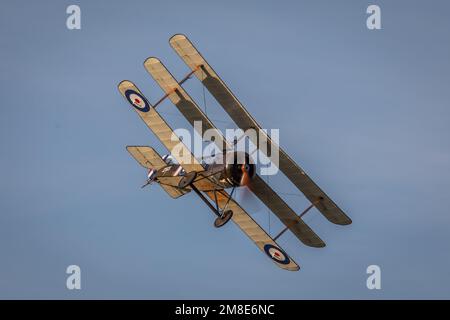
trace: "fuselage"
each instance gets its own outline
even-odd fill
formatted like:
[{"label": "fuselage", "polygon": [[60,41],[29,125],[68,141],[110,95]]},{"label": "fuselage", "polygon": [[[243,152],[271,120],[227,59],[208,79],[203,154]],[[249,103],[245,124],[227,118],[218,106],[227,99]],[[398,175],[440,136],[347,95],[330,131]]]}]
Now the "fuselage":
[{"label": "fuselage", "polygon": [[[230,156],[221,158],[222,161],[213,161],[209,164],[203,164],[204,171],[197,172],[197,178],[195,184],[200,191],[206,191],[219,190],[246,185],[255,173],[255,165],[250,162],[250,158],[247,153],[240,155],[236,152]],[[152,173],[152,179],[158,183],[158,179],[164,180],[164,178],[182,176],[186,175],[186,172],[180,164],[172,163]],[[241,156],[240,160],[238,156]]]}]

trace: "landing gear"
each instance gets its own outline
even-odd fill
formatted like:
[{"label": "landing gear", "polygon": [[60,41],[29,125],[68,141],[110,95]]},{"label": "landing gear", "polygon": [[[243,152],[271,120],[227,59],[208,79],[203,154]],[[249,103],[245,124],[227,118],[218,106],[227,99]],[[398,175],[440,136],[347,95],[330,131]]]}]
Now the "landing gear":
[{"label": "landing gear", "polygon": [[[191,188],[208,206],[214,213],[217,217],[214,222],[214,227],[219,228],[223,226],[232,218],[233,214],[233,210],[226,210],[234,192],[235,186],[232,190],[225,204],[222,209],[220,209],[218,200],[216,190],[214,190],[214,201],[216,206],[214,207],[211,203],[195,186],[192,182],[194,178],[191,179],[186,179],[187,181],[191,180],[189,184]],[[186,182],[182,180],[179,183],[184,185]]]},{"label": "landing gear", "polygon": [[232,217],[233,215],[233,211],[231,210],[226,210],[222,215],[216,218],[214,222],[214,226],[217,228],[219,228],[226,224]]}]

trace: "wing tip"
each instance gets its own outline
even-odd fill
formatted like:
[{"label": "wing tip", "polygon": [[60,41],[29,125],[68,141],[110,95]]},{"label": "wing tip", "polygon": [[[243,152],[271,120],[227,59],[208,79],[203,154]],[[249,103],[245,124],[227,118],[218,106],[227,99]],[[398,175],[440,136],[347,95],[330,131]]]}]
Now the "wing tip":
[{"label": "wing tip", "polygon": [[284,270],[292,272],[296,272],[300,270],[300,267],[296,266],[297,267],[283,268],[283,270]]},{"label": "wing tip", "polygon": [[315,248],[322,248],[326,247],[326,243],[319,237],[317,235],[312,239],[304,239],[298,238],[304,245]]},{"label": "wing tip", "polygon": [[129,80],[125,80],[127,79],[120,81],[117,86],[119,88],[126,84],[133,83]]},{"label": "wing tip", "polygon": [[187,39],[187,36],[183,34],[180,33],[176,33],[178,34],[175,34],[169,38],[169,43],[172,43],[172,41],[176,41],[180,40]]},{"label": "wing tip", "polygon": [[144,64],[144,66],[153,64],[158,64],[162,62],[156,57],[152,56],[145,59]]},{"label": "wing tip", "polygon": [[133,88],[133,87],[137,89],[137,87],[132,81],[128,80],[122,80],[122,81],[118,83],[117,87],[119,91],[123,96],[124,94],[124,90],[125,92],[127,88]]},{"label": "wing tip", "polygon": [[336,221],[330,221],[333,223],[337,225],[341,225],[343,226],[352,224],[352,219],[347,216],[346,216],[342,219],[340,219]]},{"label": "wing tip", "polygon": [[352,219],[348,218],[349,219],[342,224],[343,225],[349,225],[353,223]]},{"label": "wing tip", "polygon": [[316,248],[322,248],[326,247],[326,243],[322,241],[320,242],[319,242],[311,244],[307,244],[308,246]]},{"label": "wing tip", "polygon": [[300,266],[296,264],[297,265],[291,266],[293,267],[286,268],[286,270],[296,272],[294,271],[298,271],[302,268]]}]

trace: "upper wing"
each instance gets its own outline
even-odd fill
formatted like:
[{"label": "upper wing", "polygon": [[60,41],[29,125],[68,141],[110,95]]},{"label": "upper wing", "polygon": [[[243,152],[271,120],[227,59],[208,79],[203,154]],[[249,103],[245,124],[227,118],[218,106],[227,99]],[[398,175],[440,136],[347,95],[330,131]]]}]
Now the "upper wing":
[{"label": "upper wing", "polygon": [[[180,141],[176,135],[172,136],[173,131],[154,108],[151,108],[148,102],[136,86],[131,81],[122,81],[118,87],[120,92],[134,108],[147,125],[158,137],[168,150],[172,150],[175,144],[183,145],[183,154],[188,153],[192,159],[190,166],[191,170],[203,171],[203,168],[184,144]],[[276,243],[239,205],[230,199],[229,208],[233,210],[233,220],[241,229],[245,233],[249,236],[261,250],[271,257],[274,262],[280,267],[284,269],[294,271],[299,270],[299,267]],[[227,195],[225,191],[223,194],[218,194],[218,202],[222,209],[225,206]],[[141,99],[145,99],[144,104],[137,102],[137,107],[134,103],[133,97],[129,91],[137,93]],[[172,154],[181,165],[183,158],[177,158],[178,154]],[[197,183],[205,183],[208,179],[202,179],[194,183],[197,187]],[[214,197],[213,193],[207,193],[209,197]],[[150,108],[145,108],[147,104]]]},{"label": "upper wing", "polygon": [[[153,57],[148,59],[143,63],[147,70],[166,93],[171,100],[188,121],[193,125],[195,121],[201,121],[205,129],[216,130],[216,137],[221,137],[221,140],[213,140],[222,151],[223,149],[223,144],[229,145],[227,141],[193,100],[158,59]],[[279,218],[296,236],[300,241],[309,246],[318,247],[323,247],[326,245],[315,232],[284,202],[272,188],[268,185],[259,176],[255,175],[251,184],[250,188],[261,201],[266,204],[270,210],[276,214]]]},{"label": "upper wing", "polygon": [[[237,125],[245,131],[250,128],[253,128],[266,137],[269,145],[266,150],[270,150],[271,140],[247,111],[241,103],[210,66],[193,45],[184,35],[177,34],[170,39],[170,44],[177,53],[192,70],[198,70],[194,73],[198,78],[222,106]],[[326,195],[304,171],[300,166],[296,163],[279,147],[279,168],[288,178],[306,197],[310,202],[315,204],[319,211],[330,221],[336,224],[346,225],[351,223],[351,219]]]}]

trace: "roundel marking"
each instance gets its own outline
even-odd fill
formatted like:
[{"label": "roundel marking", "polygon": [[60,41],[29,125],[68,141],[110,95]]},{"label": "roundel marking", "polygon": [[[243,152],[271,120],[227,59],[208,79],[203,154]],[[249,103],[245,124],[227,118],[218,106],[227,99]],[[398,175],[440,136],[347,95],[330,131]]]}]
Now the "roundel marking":
[{"label": "roundel marking", "polygon": [[265,252],[270,258],[278,263],[283,264],[289,264],[290,260],[287,254],[281,249],[271,244],[267,244],[263,247]]},{"label": "roundel marking", "polygon": [[145,97],[144,97],[139,93],[134,90],[130,89],[126,90],[124,94],[128,101],[133,107],[142,112],[147,112],[150,110],[150,106],[148,102]]}]

